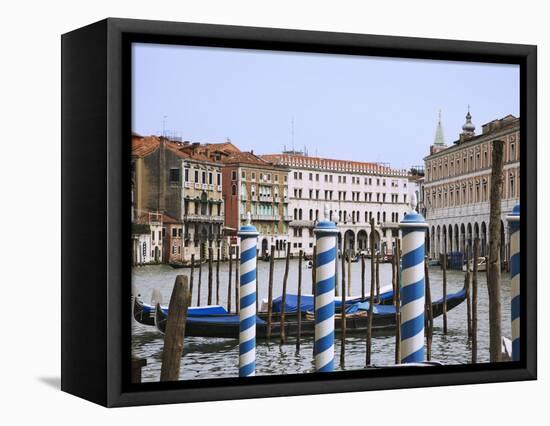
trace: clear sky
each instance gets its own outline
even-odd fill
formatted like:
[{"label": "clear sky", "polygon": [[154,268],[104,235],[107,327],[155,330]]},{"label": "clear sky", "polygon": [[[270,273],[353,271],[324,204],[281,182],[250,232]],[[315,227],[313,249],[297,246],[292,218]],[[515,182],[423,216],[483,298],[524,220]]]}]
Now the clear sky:
[{"label": "clear sky", "polygon": [[519,115],[519,67],[512,65],[486,64],[301,53],[145,44],[135,44],[133,48],[133,131],[144,135],[162,134],[163,124],[167,132],[194,142],[220,142],[228,138],[241,149],[261,154],[276,153],[292,147],[292,119],[294,123],[294,147],[299,150],[306,146],[310,155],[360,161],[386,162],[399,169],[422,164],[434,139],[438,113],[441,108],[445,139],[448,144],[457,139],[469,104],[477,132],[481,132],[481,124],[509,114]]}]

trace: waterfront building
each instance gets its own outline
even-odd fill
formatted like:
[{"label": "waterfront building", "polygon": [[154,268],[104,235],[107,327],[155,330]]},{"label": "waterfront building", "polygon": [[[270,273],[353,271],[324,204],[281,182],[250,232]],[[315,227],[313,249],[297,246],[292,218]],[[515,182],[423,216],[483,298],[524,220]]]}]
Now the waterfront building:
[{"label": "waterfront building", "polygon": [[163,262],[168,264],[173,263],[181,263],[185,260],[183,249],[184,245],[183,230],[184,226],[183,222],[167,215],[163,213],[162,218],[163,252]]},{"label": "waterfront building", "polygon": [[228,234],[235,237],[237,231],[247,219],[247,212],[251,212],[251,223],[259,231],[258,246],[261,256],[268,255],[271,245],[275,246],[277,256],[285,255],[288,238],[288,224],[291,219],[288,209],[288,169],[281,165],[276,165],[257,156],[251,152],[233,152],[221,159],[223,163],[223,176],[224,184],[223,189],[225,201],[225,223]]},{"label": "waterfront building", "polygon": [[143,213],[134,218],[131,231],[132,239],[132,256],[134,265],[141,265],[161,262],[163,258],[163,228],[162,215],[157,213],[147,212],[149,213]]},{"label": "waterfront building", "polygon": [[197,258],[207,256],[207,248],[212,247],[216,256],[218,246],[224,250],[223,232],[223,222],[224,212],[222,190],[222,176],[221,165],[201,153],[198,144],[174,142],[162,137],[151,136],[145,137],[133,134],[132,140],[131,187],[132,217],[139,217],[140,213],[152,211],[166,215],[183,224],[181,244],[181,261],[188,262],[193,254]]},{"label": "waterfront building", "polygon": [[288,181],[289,200],[288,211],[292,219],[290,223],[290,238],[293,255],[301,249],[308,254],[312,253],[314,242],[313,230],[317,222],[322,219],[326,206],[329,213],[329,219],[337,223],[339,229],[338,240],[338,248],[342,250],[342,240],[345,248],[354,251],[365,251],[369,250],[370,219],[375,218],[375,243],[378,250],[390,253],[392,249],[393,237],[398,236],[398,223],[408,210],[411,188],[407,171],[395,169],[381,164],[313,157],[294,151],[278,154],[263,155],[262,158],[275,164],[289,168]]},{"label": "waterfront building", "polygon": [[429,155],[425,157],[425,174],[423,192],[425,217],[429,225],[429,252],[431,257],[435,257],[444,252],[454,252],[471,253],[474,238],[480,238],[480,247],[481,255],[487,255],[488,242],[490,185],[492,161],[492,141],[499,139],[504,141],[504,161],[501,214],[501,259],[507,259],[508,230],[504,223],[505,218],[520,199],[520,123],[519,118],[509,115],[482,125],[481,134],[476,134],[469,109],[458,140],[447,146],[444,139],[441,117],[437,125],[436,136]]}]

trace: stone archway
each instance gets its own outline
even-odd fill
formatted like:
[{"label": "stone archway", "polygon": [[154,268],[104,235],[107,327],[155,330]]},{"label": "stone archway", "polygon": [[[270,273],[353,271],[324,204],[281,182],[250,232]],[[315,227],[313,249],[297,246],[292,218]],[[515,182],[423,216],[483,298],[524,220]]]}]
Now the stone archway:
[{"label": "stone archway", "polygon": [[366,231],[364,230],[359,230],[357,234],[357,246],[358,250],[362,251],[366,251],[368,248],[368,236]]},{"label": "stone archway", "polygon": [[355,250],[355,232],[349,229],[344,233],[344,247],[343,247],[345,251],[348,251],[353,253]]}]

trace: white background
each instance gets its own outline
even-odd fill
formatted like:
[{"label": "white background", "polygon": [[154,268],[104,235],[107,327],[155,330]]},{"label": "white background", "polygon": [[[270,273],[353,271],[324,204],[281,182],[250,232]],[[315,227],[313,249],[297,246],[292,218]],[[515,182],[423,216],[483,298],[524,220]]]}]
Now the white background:
[{"label": "white background", "polygon": [[[109,16],[348,32],[534,44],[539,45],[539,189],[547,188],[549,175],[544,168],[548,161],[548,119],[550,115],[547,82],[550,73],[548,15],[543,1],[372,1],[216,1],[187,2],[145,1],[82,1],[62,2],[51,1],[5,1],[1,3],[0,100],[0,183],[1,187],[0,230],[0,272],[3,333],[0,342],[0,414],[3,424],[39,422],[77,425],[167,422],[173,420],[183,422],[249,425],[316,422],[337,424],[353,422],[367,424],[376,421],[416,425],[425,424],[539,424],[548,422],[548,369],[544,359],[548,352],[548,330],[541,325],[548,320],[548,275],[542,266],[539,271],[539,381],[533,382],[267,399],[107,410],[59,391],[60,355],[60,34]],[[539,224],[539,258],[548,256],[544,242],[549,238],[548,229],[541,220]],[[541,190],[539,198],[539,218],[548,212],[547,194]]]}]

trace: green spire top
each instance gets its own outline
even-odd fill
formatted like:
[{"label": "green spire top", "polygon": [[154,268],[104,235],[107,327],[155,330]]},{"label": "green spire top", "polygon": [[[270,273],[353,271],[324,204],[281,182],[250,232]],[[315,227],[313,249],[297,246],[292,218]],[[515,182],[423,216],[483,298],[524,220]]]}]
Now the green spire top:
[{"label": "green spire top", "polygon": [[443,130],[441,118],[441,110],[439,110],[439,115],[438,122],[435,135],[434,144],[434,145],[443,146],[445,145],[444,135]]}]

